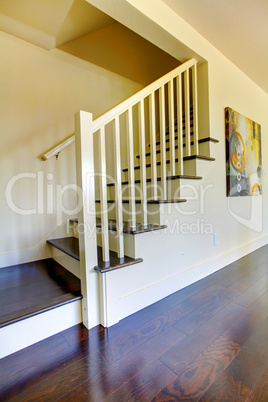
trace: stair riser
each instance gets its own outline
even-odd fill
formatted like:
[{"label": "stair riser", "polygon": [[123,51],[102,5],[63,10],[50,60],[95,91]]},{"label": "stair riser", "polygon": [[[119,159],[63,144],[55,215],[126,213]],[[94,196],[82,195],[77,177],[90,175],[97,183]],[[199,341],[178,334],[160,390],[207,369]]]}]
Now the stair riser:
[{"label": "stair riser", "polygon": [[[132,258],[136,258],[135,255],[135,240],[134,235],[133,235],[125,233],[123,234],[124,244],[124,255]],[[109,230],[109,249],[115,252],[117,252],[119,248],[118,243],[118,236],[116,231]],[[102,232],[101,228],[97,228],[97,245],[102,247]]]},{"label": "stair riser", "polygon": [[[157,162],[160,161],[161,161],[161,154],[160,152],[156,154],[156,158]],[[166,150],[166,159],[168,160],[170,159],[170,155],[171,153],[169,149],[167,152]],[[146,158],[146,163],[150,163],[151,161],[151,155],[147,155]],[[178,156],[178,149],[176,149],[174,150],[175,154],[176,159]],[[183,156],[186,156],[186,147],[184,147],[183,150]],[[191,153],[194,153],[194,147],[195,146],[191,145]],[[140,158],[136,158],[136,164],[139,164]],[[160,145],[156,147],[157,152],[159,149],[160,151]],[[166,146],[166,148],[169,148],[169,142]],[[177,145],[177,141],[176,140],[175,146]],[[150,148],[149,151],[150,153]]]},{"label": "stair riser", "polygon": [[[203,168],[204,165],[209,165],[208,161],[202,160],[194,159],[192,160],[188,160],[183,162],[183,174],[188,175],[195,176],[203,176],[202,173],[203,172],[208,170]],[[172,176],[171,168],[171,164],[169,163],[170,164],[166,164],[166,175],[168,176]],[[146,179],[151,178],[151,167],[147,167],[146,170]],[[137,169],[134,171],[135,175],[135,180],[139,180],[140,178],[140,169]],[[176,162],[175,165],[175,175],[178,174],[182,174],[179,170],[178,162]],[[157,177],[161,177],[161,165],[159,165],[155,168],[157,168]],[[123,179],[124,181],[128,181],[128,172],[123,172],[124,177]]]},{"label": "stair riser", "polygon": [[[153,184],[149,182],[146,186],[147,190],[147,198],[149,199],[153,199],[154,193],[154,189]],[[122,185],[122,199],[129,199],[129,189],[130,191],[129,185]],[[142,194],[141,187],[140,183],[136,183],[135,186],[135,196],[137,200],[140,200]],[[157,199],[163,199],[163,193],[161,185],[161,181],[157,181],[156,192],[157,190]],[[108,196],[110,200],[114,200],[115,198],[115,186],[109,186],[108,189]]]},{"label": "stair riser", "polygon": [[[161,224],[160,221],[160,210],[161,206],[157,204],[158,205],[152,205],[148,204],[147,206],[148,216],[147,214],[148,223],[153,224]],[[112,203],[114,204],[108,204],[108,218],[111,219],[116,219],[116,204]],[[129,222],[131,217],[130,214],[129,210],[130,208],[129,204],[123,204],[123,219],[125,222]],[[141,204],[136,204],[136,221],[140,223],[144,223],[142,222],[141,209]],[[98,202],[96,205],[96,214],[97,218],[101,218],[100,209],[100,205]]]},{"label": "stair riser", "polygon": [[[181,179],[177,178],[179,179],[169,180],[166,181],[167,187],[167,199],[174,199],[185,198],[189,197],[189,189],[197,187],[198,183],[199,182],[195,180]],[[147,185],[147,199],[153,199],[153,193],[154,191],[153,184],[149,182]],[[129,185],[122,185],[122,199],[129,199]],[[161,185],[161,181],[157,181],[157,199],[163,199],[163,190]],[[141,187],[140,183],[135,183],[135,194],[137,200],[141,199]],[[108,194],[109,200],[115,200],[115,186],[109,186]]]},{"label": "stair riser", "polygon": [[[132,258],[136,258],[135,255],[135,251],[134,236],[130,234],[124,233],[124,254]],[[117,252],[118,248],[118,243],[117,232],[115,231],[109,230],[109,249],[113,251]],[[96,229],[97,237],[97,245],[102,247],[102,236],[101,238],[102,232],[101,227],[97,227]],[[69,235],[72,235],[77,238],[78,238],[79,234],[78,224],[75,222],[73,222],[72,227],[72,233]]]},{"label": "stair riser", "polygon": [[211,167],[210,162],[206,160],[200,159],[192,159],[190,160],[184,161],[184,173],[185,175],[198,176],[205,177],[209,171]]},{"label": "stair riser", "polygon": [[65,253],[54,247],[51,247],[52,258],[62,266],[79,278],[81,278],[80,273],[80,261],[77,260]]},{"label": "stair riser", "polygon": [[203,143],[200,143],[199,146],[199,153],[202,155],[211,157],[215,158],[216,144],[217,146],[217,144],[211,141],[207,141]]}]

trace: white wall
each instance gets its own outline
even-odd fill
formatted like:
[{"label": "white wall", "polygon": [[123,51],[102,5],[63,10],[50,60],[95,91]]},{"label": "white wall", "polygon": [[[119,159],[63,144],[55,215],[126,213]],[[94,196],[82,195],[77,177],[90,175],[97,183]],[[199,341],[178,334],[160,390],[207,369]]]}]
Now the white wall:
[{"label": "white wall", "polygon": [[[60,154],[58,162],[54,158],[46,162],[41,161],[38,156],[74,132],[74,116],[77,111],[84,110],[91,112],[95,118],[139,90],[141,85],[57,50],[47,51],[2,32],[0,32],[0,51],[1,55],[0,72],[0,134],[1,138],[0,157],[0,189],[1,195],[0,208],[1,220],[0,267],[6,266],[50,256],[50,251],[44,242],[50,234],[57,229],[58,224],[55,213],[56,205],[56,198],[61,199],[61,193],[56,197],[56,185],[60,191],[68,184],[75,184],[76,178],[74,144]],[[27,178],[20,178],[9,188],[13,204],[12,209],[18,208],[23,211],[13,212],[7,204],[5,193],[8,185],[14,176],[27,173]],[[74,191],[68,190],[63,197],[63,202],[66,209],[70,210],[76,207],[76,197]],[[47,204],[46,198],[49,191],[53,191],[52,203]],[[37,195],[38,184],[44,191],[43,195]],[[63,222],[70,213],[62,215]],[[25,216],[25,210],[30,214]]]},{"label": "white wall", "polygon": [[[189,201],[182,207],[180,212],[174,212],[174,206],[169,212],[168,207],[164,215],[165,223],[170,223],[170,228],[178,220],[180,230],[172,234],[168,228],[165,234],[159,232],[154,239],[153,234],[139,235],[136,239],[136,257],[144,258],[144,262],[121,272],[116,271],[106,274],[106,281],[110,324],[183,287],[209,274],[259,247],[267,244],[268,224],[268,186],[267,177],[263,177],[263,195],[258,197],[226,198],[225,150],[225,117],[224,110],[227,105],[260,124],[262,132],[262,151],[263,167],[268,167],[268,141],[267,137],[268,123],[268,95],[226,58],[215,48],[160,0],[116,0],[113,7],[107,4],[107,12],[136,31],[150,37],[155,44],[160,43],[158,27],[163,28],[173,37],[185,45],[193,55],[197,53],[208,62],[210,115],[210,135],[219,139],[220,143],[215,148],[216,161],[204,173],[204,180],[199,184],[208,189],[203,197],[199,187],[196,201]],[[106,11],[106,1],[98,0],[102,10]],[[219,244],[214,247],[214,233],[218,234]],[[209,233],[202,232],[201,225],[210,227]],[[135,14],[135,20],[128,17]],[[186,216],[186,212],[194,213]],[[127,7],[130,3],[134,8]],[[89,2],[96,4],[95,0]],[[202,138],[207,135],[202,133]],[[120,11],[124,8],[124,14]]]},{"label": "white wall", "polygon": [[[219,246],[207,250],[207,258],[214,256],[219,256],[233,249],[238,248],[261,237],[266,237],[268,230],[268,212],[265,207],[268,200],[267,191],[268,187],[267,178],[263,177],[263,196],[257,200],[250,197],[244,197],[229,200],[226,196],[225,167],[225,132],[224,109],[229,106],[260,124],[262,131],[262,150],[263,166],[268,167],[268,142],[266,134],[268,127],[268,95],[243,73],[204,38],[181,18],[161,0],[131,0],[123,1],[117,0],[113,10],[107,5],[111,15],[120,19],[128,25],[132,24],[132,28],[138,33],[142,31],[144,36],[150,37],[155,44],[160,42],[158,26],[192,51],[193,55],[197,53],[208,62],[209,80],[210,126],[210,135],[219,139],[220,143],[216,148],[216,161],[205,182],[213,186],[206,201],[206,210],[205,219],[212,223],[215,232],[219,233]],[[230,209],[249,221],[242,224],[230,213]],[[250,220],[251,208],[251,202],[257,205],[253,212],[257,212],[255,218]],[[262,222],[262,230],[256,230],[253,220]],[[198,254],[203,252],[196,243],[196,261],[200,260]],[[130,20],[130,10],[135,10],[135,19]],[[99,4],[105,12],[105,2],[101,0]],[[125,6],[124,15],[120,11],[120,5]],[[196,219],[204,217],[197,214]],[[196,236],[189,240],[195,242]],[[128,4],[129,13],[125,12]],[[145,33],[144,24],[147,20]],[[230,207],[227,205],[230,200]]]}]

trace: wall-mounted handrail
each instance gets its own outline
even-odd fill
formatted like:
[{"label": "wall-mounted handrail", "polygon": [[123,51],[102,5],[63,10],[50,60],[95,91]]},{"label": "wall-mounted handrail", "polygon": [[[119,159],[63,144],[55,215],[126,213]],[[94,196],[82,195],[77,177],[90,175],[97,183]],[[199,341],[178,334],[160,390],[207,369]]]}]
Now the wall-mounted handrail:
[{"label": "wall-mounted handrail", "polygon": [[57,144],[57,145],[51,148],[40,156],[45,161],[53,157],[53,156],[57,156],[61,151],[75,142],[75,134],[72,134],[71,136]]}]

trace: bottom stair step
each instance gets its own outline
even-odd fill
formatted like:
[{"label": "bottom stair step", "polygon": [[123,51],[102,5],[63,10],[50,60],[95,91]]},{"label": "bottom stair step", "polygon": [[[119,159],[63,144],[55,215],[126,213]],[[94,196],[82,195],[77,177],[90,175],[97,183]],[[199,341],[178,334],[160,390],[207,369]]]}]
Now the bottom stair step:
[{"label": "bottom stair step", "polygon": [[8,267],[0,269],[0,278],[1,298],[2,302],[0,306],[0,328],[34,316],[36,315],[78,300],[82,298],[80,284],[80,280],[52,259],[47,259]]},{"label": "bottom stair step", "polygon": [[[100,273],[103,273],[135,264],[139,263],[143,261],[140,257],[136,259],[126,256],[120,259],[117,257],[117,253],[113,251],[110,251],[110,261],[106,262],[102,261],[102,248],[98,246],[97,248],[98,260],[98,265],[93,268]],[[79,240],[74,237],[66,237],[68,238],[63,238],[48,240],[47,242],[54,247],[76,259],[79,260]]]}]

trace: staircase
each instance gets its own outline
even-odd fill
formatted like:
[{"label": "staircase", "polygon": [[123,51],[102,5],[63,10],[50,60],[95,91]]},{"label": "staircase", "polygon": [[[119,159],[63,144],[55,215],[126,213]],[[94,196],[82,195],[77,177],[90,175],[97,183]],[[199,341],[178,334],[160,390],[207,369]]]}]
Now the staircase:
[{"label": "staircase", "polygon": [[[70,237],[48,241],[52,246],[62,253],[67,252],[68,244],[74,244],[76,257],[69,252],[72,257],[78,259],[78,252],[80,248],[80,263],[83,300],[83,323],[90,328],[100,318],[101,324],[108,327],[136,309],[122,306],[122,310],[117,315],[111,310],[121,309],[115,306],[112,294],[116,286],[112,285],[116,277],[117,283],[126,280],[135,282],[139,270],[134,267],[143,262],[143,255],[139,253],[138,238],[146,239],[157,232],[165,236],[167,227],[164,221],[167,209],[174,208],[187,202],[189,186],[202,182],[202,177],[208,169],[208,164],[215,160],[213,156],[213,147],[218,140],[199,132],[198,121],[197,64],[196,59],[191,59],[94,121],[90,113],[80,112],[76,117],[76,137],[77,183],[83,190],[83,205],[77,218],[71,219],[69,225]],[[92,285],[93,269],[99,274],[99,292]],[[100,310],[96,309],[92,313],[92,305],[100,305]],[[89,302],[88,292],[94,294]],[[154,245],[151,250],[147,249],[148,253],[154,253]],[[140,279],[139,286],[147,286]],[[120,300],[127,299],[123,295]]]},{"label": "staircase", "polygon": [[[166,224],[176,220],[182,208],[190,202],[189,188],[197,189],[209,169],[209,164],[214,161],[213,148],[218,141],[199,129],[198,106],[201,95],[197,91],[197,61],[192,58],[94,121],[90,113],[81,112],[76,115],[76,162],[78,193],[81,206],[77,217],[69,219],[66,237],[48,240],[54,260],[81,281],[82,302],[75,293],[74,302],[82,304],[82,319],[78,312],[73,322],[83,322],[86,327],[90,328],[100,323],[106,327],[189,284],[189,276],[182,270],[180,284],[173,280],[175,269],[168,275],[162,273],[169,269],[165,265],[166,253],[175,253],[173,258],[176,262],[176,248],[172,245],[170,229]],[[64,323],[62,328],[55,329],[54,333],[65,328],[68,324]],[[54,310],[61,306],[54,304]],[[74,314],[66,311],[67,315]]]}]

